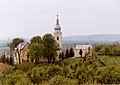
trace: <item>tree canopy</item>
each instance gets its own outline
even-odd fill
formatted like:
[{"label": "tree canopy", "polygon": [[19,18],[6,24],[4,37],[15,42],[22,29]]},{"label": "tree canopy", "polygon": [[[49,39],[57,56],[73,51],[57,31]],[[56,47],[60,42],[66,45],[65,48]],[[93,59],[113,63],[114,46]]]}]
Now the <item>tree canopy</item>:
[{"label": "tree canopy", "polygon": [[29,41],[32,43],[42,43],[42,40],[40,36],[35,36]]},{"label": "tree canopy", "polygon": [[57,56],[57,50],[59,50],[58,46],[55,40],[54,36],[53,36],[50,34],[45,34],[43,37],[43,46],[44,44],[43,56],[47,58],[48,59],[48,63],[52,63],[51,62],[52,59],[54,64],[55,57]]},{"label": "tree canopy", "polygon": [[24,42],[25,41],[21,38],[15,38],[9,43],[8,44],[9,48],[10,46],[10,50],[15,50],[13,49],[19,45],[19,44]]}]

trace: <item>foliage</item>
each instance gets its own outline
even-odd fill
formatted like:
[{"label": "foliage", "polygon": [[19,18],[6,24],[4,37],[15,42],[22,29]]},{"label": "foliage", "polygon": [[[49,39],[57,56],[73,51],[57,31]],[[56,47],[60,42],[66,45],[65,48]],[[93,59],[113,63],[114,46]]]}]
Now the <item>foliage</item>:
[{"label": "foliage", "polygon": [[28,53],[31,58],[35,60],[36,63],[39,62],[39,59],[42,55],[43,49],[43,45],[38,43],[31,43],[29,46],[29,52]]},{"label": "foliage", "polygon": [[7,57],[4,55],[2,55],[0,59],[0,62],[5,63],[11,65],[13,65],[14,62],[13,57]]},{"label": "foliage", "polygon": [[3,84],[6,85],[22,85],[20,84],[25,85],[30,85],[30,81],[28,77],[27,78],[27,74],[26,74],[21,71],[17,71],[19,70],[16,71],[12,74],[6,75],[4,81],[3,79]]},{"label": "foliage", "polygon": [[65,58],[75,57],[74,56],[74,51],[72,47],[69,49],[67,47],[65,54]]},{"label": "foliage", "polygon": [[66,49],[65,56],[65,58],[69,58],[69,51],[70,50]]},{"label": "foliage", "polygon": [[55,61],[55,57],[57,56],[57,50],[59,50],[57,43],[55,41],[54,37],[50,34],[45,34],[43,37],[43,46],[44,44],[43,56],[47,58],[48,59],[48,63],[52,63],[51,62],[52,59],[54,64]]},{"label": "foliage", "polygon": [[63,51],[59,53],[59,60],[64,60],[65,59],[64,52]]},{"label": "foliage", "polygon": [[49,82],[50,85],[77,85],[77,80],[72,79],[62,76],[58,75],[58,76],[53,77]]},{"label": "foliage", "polygon": [[[92,62],[88,60],[88,61],[83,62],[83,59],[79,58],[71,58],[65,59],[59,62],[57,65],[53,64],[44,64],[37,66],[29,67],[32,64],[24,63],[24,64],[22,68],[20,67],[18,65],[16,71],[14,66],[13,68],[13,72],[6,74],[1,74],[0,77],[0,84],[7,85],[43,85],[72,85],[89,84],[120,84],[120,61],[119,63],[120,57],[101,56],[98,57],[98,58],[104,62],[107,66],[106,67],[102,67],[99,62],[95,61]],[[24,70],[21,69],[23,68],[27,68],[28,66],[30,69]],[[64,62],[64,66],[63,64]],[[21,65],[22,67],[22,64]]]},{"label": "foliage", "polygon": [[15,47],[17,47],[19,44],[24,42],[24,40],[20,38],[14,38],[9,44],[8,42],[8,46],[9,46],[11,51],[13,51]]},{"label": "foliage", "polygon": [[41,68],[36,67],[34,68],[30,71],[29,71],[27,75],[28,75],[29,78],[33,84],[38,84],[42,82],[42,81],[47,79],[47,75],[45,71],[45,69],[44,69],[40,67]]},{"label": "foliage", "polygon": [[40,36],[34,36],[30,41],[30,43],[42,43],[42,40]]},{"label": "foliage", "polygon": [[71,47],[69,51],[69,57],[74,57],[74,51],[72,47]]},{"label": "foliage", "polygon": [[35,67],[34,63],[30,62],[24,62],[21,64],[15,64],[13,68],[14,71],[18,70],[26,72],[30,70],[34,67]]},{"label": "foliage", "polygon": [[103,55],[108,55],[115,56],[119,56],[120,54],[120,45],[114,44],[110,44],[112,45],[99,45],[95,46],[95,50],[98,54]]},{"label": "foliage", "polygon": [[31,58],[35,60],[35,62],[39,62],[40,57],[42,57],[48,59],[48,63],[51,63],[51,60],[54,64],[55,60],[55,59],[57,55],[57,51],[59,50],[58,45],[55,40],[54,38],[55,37],[50,34],[45,34],[42,38],[42,40],[40,36],[34,36],[30,41],[29,48],[29,52],[28,53]]}]

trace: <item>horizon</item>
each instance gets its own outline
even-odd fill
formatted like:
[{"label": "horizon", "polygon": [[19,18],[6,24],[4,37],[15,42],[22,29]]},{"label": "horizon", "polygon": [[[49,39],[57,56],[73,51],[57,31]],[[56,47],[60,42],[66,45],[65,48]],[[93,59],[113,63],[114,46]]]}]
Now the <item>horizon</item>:
[{"label": "horizon", "polygon": [[[100,36],[98,37],[103,36],[120,36],[120,34],[91,34],[89,35],[75,35],[67,36],[63,36],[63,39],[73,37],[83,37],[96,36]],[[7,41],[8,42],[9,40],[9,43],[12,39],[17,38],[21,38],[25,40],[26,41],[30,40],[32,37],[27,38],[23,37],[14,37],[12,38],[0,39],[0,43],[2,41]],[[33,35],[35,36],[39,36],[41,35]],[[41,37],[42,37],[43,36],[41,36]]]}]

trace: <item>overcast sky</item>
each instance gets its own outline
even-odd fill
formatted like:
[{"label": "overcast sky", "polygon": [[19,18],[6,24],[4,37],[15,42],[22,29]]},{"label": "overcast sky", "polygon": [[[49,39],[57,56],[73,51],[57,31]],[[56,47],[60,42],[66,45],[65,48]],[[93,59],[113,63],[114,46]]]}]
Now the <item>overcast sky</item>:
[{"label": "overcast sky", "polygon": [[35,35],[43,35],[46,33],[53,33],[55,25],[56,17],[57,13],[59,15],[60,23],[60,24],[62,28],[63,36],[81,35],[98,34],[120,34],[120,0],[0,0],[0,40],[2,39],[6,39],[15,37],[30,38]]}]

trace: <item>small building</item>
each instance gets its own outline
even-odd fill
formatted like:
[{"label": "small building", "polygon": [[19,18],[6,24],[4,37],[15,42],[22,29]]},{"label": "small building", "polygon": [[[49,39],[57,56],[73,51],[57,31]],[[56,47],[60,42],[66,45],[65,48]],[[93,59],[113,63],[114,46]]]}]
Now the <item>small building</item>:
[{"label": "small building", "polygon": [[[75,45],[74,50],[74,52],[75,56],[73,57],[85,57],[85,54],[89,52],[90,53],[91,53],[92,45]],[[82,55],[80,55],[80,50],[82,53]]]},{"label": "small building", "polygon": [[[21,63],[25,61],[30,61],[30,59],[28,53],[29,49],[28,51],[28,45],[30,44],[23,42],[25,43],[20,43],[14,50],[14,63],[17,64]],[[19,55],[20,57],[20,63],[19,60]]]}]

